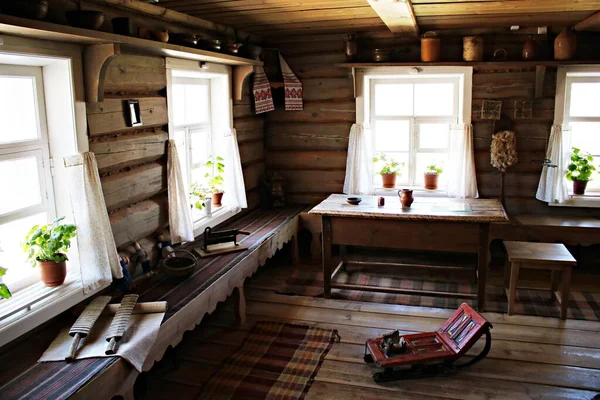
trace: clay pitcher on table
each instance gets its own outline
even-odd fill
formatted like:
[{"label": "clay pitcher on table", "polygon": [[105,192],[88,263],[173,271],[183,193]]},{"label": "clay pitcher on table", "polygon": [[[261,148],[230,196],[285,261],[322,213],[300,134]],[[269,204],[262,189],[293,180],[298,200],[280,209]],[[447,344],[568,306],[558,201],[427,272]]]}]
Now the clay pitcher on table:
[{"label": "clay pitcher on table", "polygon": [[410,208],[410,207],[414,201],[413,194],[413,190],[407,189],[402,189],[398,191],[398,196],[399,196],[402,207],[404,209]]}]

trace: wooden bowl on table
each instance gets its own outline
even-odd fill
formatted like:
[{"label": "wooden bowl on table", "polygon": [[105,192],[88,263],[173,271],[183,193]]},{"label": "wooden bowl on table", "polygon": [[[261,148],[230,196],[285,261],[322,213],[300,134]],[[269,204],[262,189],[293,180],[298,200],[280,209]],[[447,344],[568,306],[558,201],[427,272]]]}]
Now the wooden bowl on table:
[{"label": "wooden bowl on table", "polygon": [[[176,249],[169,255],[173,255],[162,260],[163,271],[166,276],[170,278],[184,278],[190,276],[195,270],[197,263],[196,257],[189,251],[181,249]],[[176,253],[184,253],[179,255]]]},{"label": "wooden bowl on table", "polygon": [[359,204],[362,200],[362,198],[358,197],[348,197],[346,200],[348,204],[355,205],[359,205]]}]

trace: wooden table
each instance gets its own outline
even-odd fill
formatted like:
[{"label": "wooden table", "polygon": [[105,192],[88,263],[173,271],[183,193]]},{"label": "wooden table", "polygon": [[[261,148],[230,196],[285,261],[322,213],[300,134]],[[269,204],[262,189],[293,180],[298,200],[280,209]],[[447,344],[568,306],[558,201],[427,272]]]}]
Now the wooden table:
[{"label": "wooden table", "polygon": [[[322,228],[322,258],[324,277],[324,294],[326,299],[331,296],[331,288],[374,291],[401,294],[417,294],[435,296],[477,298],[479,311],[484,309],[486,276],[489,256],[488,244],[490,223],[508,221],[507,216],[500,202],[493,199],[482,199],[416,198],[411,208],[403,210],[397,197],[386,197],[385,207],[377,207],[377,196],[362,196],[363,201],[357,206],[349,205],[346,201],[346,195],[332,194],[308,213],[321,216]],[[332,245],[372,247],[394,249],[470,253],[478,253],[477,271],[478,293],[469,295],[444,292],[422,291],[338,283],[332,282],[332,278],[349,263],[357,263],[345,260],[344,255],[332,274]]]}]

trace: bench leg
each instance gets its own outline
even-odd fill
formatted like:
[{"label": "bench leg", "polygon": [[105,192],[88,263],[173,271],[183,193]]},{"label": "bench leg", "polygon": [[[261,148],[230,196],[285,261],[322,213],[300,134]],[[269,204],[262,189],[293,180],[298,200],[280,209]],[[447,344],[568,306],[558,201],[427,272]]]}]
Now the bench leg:
[{"label": "bench leg", "polygon": [[297,265],[299,264],[299,249],[298,238],[298,234],[296,234],[292,239],[290,244],[290,248],[292,261],[292,265],[296,266]]},{"label": "bench leg", "polygon": [[516,291],[520,265],[517,263],[511,263],[510,285],[509,289],[508,308],[508,314],[511,315],[514,311],[514,304],[516,300]]},{"label": "bench leg", "polygon": [[562,290],[560,314],[561,319],[565,320],[567,317],[570,292],[571,272],[571,268],[564,268],[562,274]]},{"label": "bench leg", "polygon": [[331,234],[331,221],[330,217],[322,216],[322,264],[324,280],[324,298],[329,299],[331,296],[331,280],[332,268],[331,261],[332,263],[331,248],[332,244],[331,241],[332,239]]},{"label": "bench leg", "polygon": [[552,270],[551,273],[551,290],[553,293],[558,290],[559,285],[560,281],[560,271],[556,270]]},{"label": "bench leg", "polygon": [[235,312],[238,324],[241,325],[245,322],[246,318],[246,303],[243,285],[242,287],[238,287],[234,290],[235,302]]},{"label": "bench leg", "polygon": [[504,266],[504,288],[508,288],[509,287],[510,279],[510,273],[511,269],[510,267],[510,263],[507,256]]}]

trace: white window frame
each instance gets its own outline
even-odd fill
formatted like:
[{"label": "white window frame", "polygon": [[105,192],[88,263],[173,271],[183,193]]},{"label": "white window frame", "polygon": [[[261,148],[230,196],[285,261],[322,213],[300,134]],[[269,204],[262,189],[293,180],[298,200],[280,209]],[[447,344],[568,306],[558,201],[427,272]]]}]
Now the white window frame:
[{"label": "white window frame", "polygon": [[[86,107],[83,80],[83,68],[81,46],[74,44],[35,40],[7,35],[2,35],[2,45],[0,49],[0,64],[22,65],[38,67],[42,69],[47,129],[47,146],[49,150],[52,179],[48,181],[54,188],[53,200],[57,215],[64,215],[72,222],[72,210],[69,194],[69,182],[63,161],[64,157],[88,151]],[[65,284],[55,288],[47,288],[40,282],[18,290],[10,286],[14,296],[8,300],[0,300],[0,347],[8,343],[100,291],[108,285],[101,285],[95,290],[84,294],[79,273],[79,261],[75,240],[69,252],[69,268]]]},{"label": "white window frame", "polygon": [[[418,67],[402,66],[404,67],[379,67],[354,69],[355,80],[356,112],[356,123],[370,128],[371,114],[371,83],[374,79],[378,81],[387,80],[407,80],[412,79],[416,82],[437,79],[458,79],[457,92],[457,108],[453,117],[457,124],[471,124],[472,96],[472,83],[473,67],[446,67],[442,66]],[[412,187],[422,196],[447,197],[446,191],[442,189],[435,191],[430,191],[420,187]],[[375,195],[389,195],[398,189],[375,188]],[[433,117],[416,117],[421,120],[426,119],[433,121]],[[411,128],[411,138],[415,135],[414,128]],[[404,117],[392,117],[401,120]]]},{"label": "white window frame", "polygon": [[[589,81],[590,76],[596,82],[600,82],[600,65],[590,65],[588,66],[577,66],[559,67],[557,73],[557,82],[555,102],[555,114],[554,125],[563,125],[564,139],[564,146],[568,151],[565,153],[570,153],[571,146],[569,122],[600,122],[600,117],[596,118],[578,117],[570,117],[569,113],[570,109],[570,87],[573,82]],[[569,199],[562,203],[548,203],[549,206],[558,207],[575,207],[600,208],[600,190],[587,190],[585,195],[576,195],[572,194],[572,185],[570,181],[567,181],[567,187],[569,194]]]},{"label": "white window frame", "polygon": [[[224,155],[221,138],[233,128],[233,102],[231,94],[231,88],[232,74],[230,66],[218,64],[191,61],[173,58],[166,58],[167,78],[167,101],[169,113],[169,139],[176,139],[175,135],[176,129],[173,116],[174,110],[172,91],[172,86],[175,78],[179,79],[182,75],[196,79],[210,79],[210,139],[212,144],[213,155]],[[192,213],[198,216],[193,222],[195,236],[200,235],[206,227],[213,227],[226,221],[241,211],[241,208],[232,208],[226,202],[227,193],[224,198],[225,202],[218,210],[213,210],[210,216],[199,213]],[[187,145],[186,154],[189,158],[189,150]],[[182,151],[178,145],[178,151]]]}]

